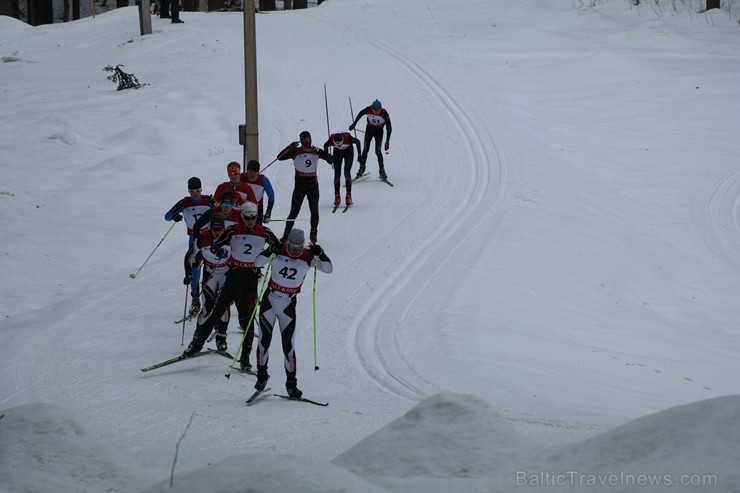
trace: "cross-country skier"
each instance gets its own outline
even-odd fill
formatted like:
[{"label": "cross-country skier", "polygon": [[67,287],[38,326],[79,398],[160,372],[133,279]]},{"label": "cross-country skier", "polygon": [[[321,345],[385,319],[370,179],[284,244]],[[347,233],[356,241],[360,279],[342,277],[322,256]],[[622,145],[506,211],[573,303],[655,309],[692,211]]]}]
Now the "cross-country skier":
[{"label": "cross-country skier", "polygon": [[375,99],[371,105],[365,108],[358,113],[353,123],[349,126],[349,130],[353,130],[362,116],[367,116],[367,123],[365,131],[364,145],[362,153],[358,159],[360,166],[357,176],[364,174],[367,157],[371,141],[376,140],[374,147],[379,166],[379,176],[384,180],[387,178],[384,167],[383,156],[381,150],[381,146],[383,138],[383,128],[386,127],[387,131],[386,141],[384,147],[385,151],[389,151],[389,142],[392,130],[391,119],[386,109],[382,107],[381,101]]},{"label": "cross-country skier", "polygon": [[291,208],[282,239],[286,239],[293,226],[301,208],[303,200],[307,197],[311,213],[310,222],[310,241],[315,244],[317,240],[317,229],[319,221],[319,212],[318,208],[319,196],[319,186],[317,177],[318,163],[321,158],[331,164],[333,157],[327,152],[312,145],[311,134],[307,131],[302,131],[300,135],[300,143],[293,142],[279,153],[277,159],[282,160],[292,159],[295,169],[295,182],[291,202]]},{"label": "cross-country skier", "polygon": [[242,203],[238,195],[232,190],[225,190],[222,194],[220,200],[219,205],[213,207],[207,211],[197,220],[192,229],[194,234],[198,235],[203,228],[207,229],[211,216],[216,213],[222,213],[225,218],[225,223],[227,227],[239,223],[239,207]]},{"label": "cross-country skier", "polygon": [[[254,263],[257,256],[264,248],[266,244],[270,246],[279,244],[279,240],[269,228],[257,224],[257,205],[249,202],[242,205],[240,209],[241,222],[226,229],[216,242],[215,246],[228,245],[230,253],[225,281],[218,294],[213,309],[204,321],[200,319],[189,350],[191,355],[200,350],[213,329],[223,317],[224,312],[227,312],[232,302],[237,308],[240,327],[246,331],[245,342],[240,358],[241,368],[245,370],[251,370],[249,359],[254,339],[253,320],[249,323],[257,299],[259,270]],[[219,350],[226,350],[225,344]]]},{"label": "cross-country skier", "polygon": [[257,349],[257,365],[258,371],[255,389],[260,391],[264,389],[269,378],[268,370],[269,350],[276,321],[279,322],[286,376],[286,388],[289,398],[300,398],[302,393],[297,386],[294,339],[296,324],[296,311],[297,297],[306,276],[315,261],[318,270],[329,274],[334,270],[331,261],[319,245],[313,244],[308,248],[304,247],[304,232],[298,228],[291,230],[286,243],[274,245],[256,257],[255,263],[258,267],[266,265],[274,253],[268,287],[265,291],[260,304],[260,334]]},{"label": "cross-country skier", "polygon": [[342,170],[344,175],[346,190],[345,205],[349,206],[352,205],[351,185],[352,181],[351,169],[354,158],[354,150],[353,145],[356,145],[358,156],[361,152],[360,141],[347,132],[337,132],[330,135],[328,140],[324,143],[323,147],[324,151],[328,152],[329,147],[334,147],[333,156],[334,178],[334,186],[335,196],[334,205],[338,206],[341,202],[340,190]]},{"label": "cross-country skier", "polygon": [[188,181],[188,189],[189,195],[178,201],[164,216],[165,220],[178,222],[184,219],[187,227],[187,233],[189,237],[189,247],[184,258],[185,277],[183,281],[185,285],[190,285],[191,305],[188,316],[193,317],[201,308],[199,287],[200,277],[200,264],[192,265],[192,260],[195,238],[193,227],[198,219],[213,207],[211,196],[202,194],[202,187],[201,180],[197,177],[191,177]]},{"label": "cross-country skier", "polygon": [[[258,209],[257,224],[268,224],[271,218],[271,214],[275,201],[275,196],[273,188],[269,179],[264,175],[260,173],[260,163],[256,160],[250,160],[247,165],[247,172],[240,175],[240,180],[250,186],[256,198]],[[267,206],[265,211],[263,208],[264,195],[267,195]]]},{"label": "cross-country skier", "polygon": [[238,204],[249,202],[257,203],[257,200],[253,191],[247,184],[242,182],[240,178],[241,172],[240,174],[241,167],[239,163],[232,161],[227,166],[227,173],[230,180],[219,184],[213,196],[215,202],[220,202],[222,193],[226,190],[232,190],[237,193],[239,197]]},{"label": "cross-country skier", "polygon": [[[226,244],[219,244],[218,240],[223,234],[225,227],[225,216],[220,213],[216,213],[211,216],[208,229],[203,229],[198,236],[195,245],[195,260],[202,260],[204,268],[203,279],[203,307],[200,312],[193,342],[201,327],[210,316],[213,311],[216,299],[224,284],[226,275],[229,269],[230,246]],[[218,319],[213,321],[217,326],[216,344],[219,351],[227,351],[226,334],[230,314],[229,310],[225,310]],[[202,343],[197,349],[190,351],[195,347],[192,342],[183,355],[190,356],[202,348]],[[210,329],[203,340],[210,334]]]}]

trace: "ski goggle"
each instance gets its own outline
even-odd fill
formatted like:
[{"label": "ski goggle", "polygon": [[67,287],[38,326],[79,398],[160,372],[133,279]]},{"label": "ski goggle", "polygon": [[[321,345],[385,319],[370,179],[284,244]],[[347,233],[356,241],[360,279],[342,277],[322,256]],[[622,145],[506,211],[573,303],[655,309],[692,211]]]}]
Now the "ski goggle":
[{"label": "ski goggle", "polygon": [[286,242],[288,249],[293,251],[294,252],[298,252],[302,250],[304,246],[303,244],[297,244],[289,242]]},{"label": "ski goggle", "polygon": [[222,201],[221,204],[222,207],[233,207],[233,202],[232,202],[228,200],[224,200],[226,201]]},{"label": "ski goggle", "polygon": [[256,220],[257,218],[257,216],[256,215],[252,215],[246,216],[247,215],[242,215],[242,218],[247,221]]},{"label": "ski goggle", "polygon": [[220,225],[211,225],[211,228],[209,228],[213,231],[222,231],[224,230],[224,226]]},{"label": "ski goggle", "polygon": [[199,193],[203,190],[200,188],[196,188],[198,189],[188,189],[189,193]]}]

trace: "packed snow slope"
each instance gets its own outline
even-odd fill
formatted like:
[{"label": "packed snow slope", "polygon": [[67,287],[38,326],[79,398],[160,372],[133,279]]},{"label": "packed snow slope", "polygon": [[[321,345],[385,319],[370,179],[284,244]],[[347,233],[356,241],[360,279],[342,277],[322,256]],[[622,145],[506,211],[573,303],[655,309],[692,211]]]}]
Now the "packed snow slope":
[{"label": "packed snow slope", "polygon": [[[508,445],[520,434],[523,454],[584,439],[649,414],[707,399],[721,408],[737,405],[729,395],[739,394],[740,184],[740,56],[736,15],[730,8],[698,14],[700,1],[670,7],[653,2],[597,1],[592,8],[568,1],[394,1],[328,0],[315,9],[257,15],[260,159],[264,167],[305,129],[320,147],[329,132],[348,128],[352,115],[378,97],[390,113],[394,129],[385,166],[394,188],[378,181],[375,156],[367,159],[371,177],[353,187],[354,206],[345,214],[332,214],[332,169],[322,163],[319,241],[334,262],[334,273],[316,278],[308,278],[298,302],[297,348],[300,386],[307,397],[331,403],[325,408],[271,398],[246,408],[254,377],[235,373],[226,379],[230,361],[215,355],[144,374],[139,369],[182,352],[183,328],[172,323],[183,311],[182,258],[188,243],[182,223],[169,233],[163,214],[186,193],[188,177],[199,176],[208,192],[226,179],[226,163],[243,159],[236,128],[244,121],[243,21],[240,13],[184,13],[182,26],[154,18],[154,35],[140,37],[134,6],[66,24],[32,28],[6,17],[0,18],[0,222],[3,231],[0,402],[7,414],[28,403],[73,417],[132,479],[113,480],[111,488],[142,489],[169,478],[178,441],[177,472],[186,473],[242,455],[294,457],[298,472],[329,461],[388,491],[393,481],[371,478],[344,459],[363,440],[426,399],[450,391],[469,396],[462,405],[501,420]],[[282,161],[265,170],[278,194],[273,219],[286,218],[293,186],[293,166]],[[118,92],[103,67],[121,65],[145,86]],[[283,391],[279,346],[273,346],[271,389]],[[686,458],[665,452],[664,462],[681,470]],[[235,352],[242,334],[231,331],[228,345]],[[128,278],[157,249],[135,280]],[[296,225],[308,227],[306,205]],[[318,357],[314,361],[314,314]],[[284,222],[269,225],[281,235]]]}]

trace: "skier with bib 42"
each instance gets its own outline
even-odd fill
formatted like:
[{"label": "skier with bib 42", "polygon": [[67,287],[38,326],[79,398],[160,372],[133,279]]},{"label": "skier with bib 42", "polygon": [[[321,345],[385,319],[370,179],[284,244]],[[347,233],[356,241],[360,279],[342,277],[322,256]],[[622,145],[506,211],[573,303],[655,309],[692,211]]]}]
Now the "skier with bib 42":
[{"label": "skier with bib 42", "polygon": [[333,270],[332,262],[319,245],[313,244],[308,248],[304,248],[305,240],[303,231],[295,227],[290,233],[285,243],[274,245],[257,256],[255,263],[258,267],[268,264],[269,258],[274,254],[268,286],[263,295],[260,306],[260,333],[257,348],[257,381],[254,388],[258,391],[264,390],[269,377],[268,371],[269,350],[276,321],[279,322],[286,376],[286,388],[289,398],[300,399],[303,393],[297,386],[294,338],[295,334],[297,296],[308,272],[314,264],[319,271],[330,274]]}]

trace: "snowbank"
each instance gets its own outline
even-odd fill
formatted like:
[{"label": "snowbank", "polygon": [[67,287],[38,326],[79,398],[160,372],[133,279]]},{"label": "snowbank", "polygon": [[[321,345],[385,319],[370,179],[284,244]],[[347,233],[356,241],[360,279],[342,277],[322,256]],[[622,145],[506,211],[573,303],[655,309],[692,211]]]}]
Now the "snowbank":
[{"label": "snowbank", "polygon": [[[680,406],[638,419],[587,440],[551,449],[537,448],[513,430],[511,425],[489,404],[476,396],[442,393],[422,401],[403,416],[358,443],[330,463],[290,454],[251,454],[234,456],[196,470],[175,475],[172,489],[168,478],[144,491],[148,493],[171,492],[281,492],[297,489],[303,493],[351,492],[355,493],[464,491],[531,492],[544,490],[559,492],[690,491],[694,492],[731,491],[740,484],[740,472],[736,469],[740,455],[740,396],[727,396]],[[31,404],[8,409],[0,418],[0,445],[3,459],[0,466],[5,492],[130,492],[142,490],[133,467],[112,459],[103,446],[85,434],[84,428],[64,408],[43,404]]]}]

